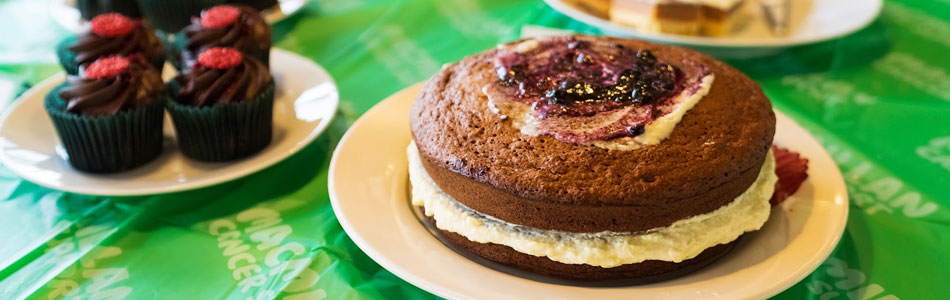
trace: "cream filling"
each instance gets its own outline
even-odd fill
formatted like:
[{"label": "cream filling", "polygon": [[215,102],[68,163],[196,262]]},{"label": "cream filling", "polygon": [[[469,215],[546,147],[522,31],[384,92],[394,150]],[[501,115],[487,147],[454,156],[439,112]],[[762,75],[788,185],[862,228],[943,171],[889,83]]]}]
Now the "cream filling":
[{"label": "cream filling", "polygon": [[412,188],[412,205],[423,206],[426,215],[434,218],[439,229],[454,232],[478,243],[494,243],[508,246],[519,252],[536,256],[543,256],[555,261],[568,264],[585,264],[607,268],[651,260],[679,262],[695,257],[707,248],[731,242],[746,232],[758,230],[768,219],[771,208],[769,202],[776,180],[774,159],[770,151],[755,182],[732,202],[712,212],[680,220],[666,227],[655,228],[644,232],[619,232],[575,233],[533,228],[509,223],[475,211],[458,202],[439,188],[424,169],[414,141],[408,146],[409,171]]}]

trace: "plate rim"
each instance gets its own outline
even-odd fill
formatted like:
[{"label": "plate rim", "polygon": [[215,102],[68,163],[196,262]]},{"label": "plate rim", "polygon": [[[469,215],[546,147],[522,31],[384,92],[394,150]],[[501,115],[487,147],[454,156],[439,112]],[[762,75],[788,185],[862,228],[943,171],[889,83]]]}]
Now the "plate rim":
[{"label": "plate rim", "polygon": [[[31,172],[22,169],[15,164],[10,165],[7,151],[0,150],[0,164],[21,178],[35,184],[55,190],[79,194],[98,196],[129,196],[160,195],[193,190],[228,182],[248,176],[274,165],[301,151],[324,133],[335,118],[339,107],[340,98],[338,92],[331,106],[332,111],[325,120],[321,119],[311,132],[287,150],[276,153],[270,158],[252,166],[199,182],[188,182],[171,185],[148,188],[142,188],[136,191],[124,191],[93,189],[82,186],[57,186],[36,178]],[[65,72],[61,71],[36,84],[22,94],[4,108],[0,120],[0,133],[7,122],[9,116],[28,100],[39,96],[35,95],[65,80]],[[292,52],[278,48],[272,48],[272,54],[277,53],[308,62],[327,78],[329,83],[338,91],[338,86],[328,71],[315,61]],[[41,97],[32,101],[42,101]],[[51,122],[47,117],[44,121]]]},{"label": "plate rim", "polygon": [[[380,251],[371,247],[369,241],[357,230],[340,205],[343,200],[339,198],[337,175],[340,162],[340,153],[346,149],[346,144],[368,118],[373,116],[375,112],[383,109],[383,103],[396,101],[405,94],[417,94],[423,83],[417,83],[395,93],[376,104],[359,118],[347,131],[342,137],[332,156],[328,173],[328,189],[332,208],[337,219],[346,233],[357,246],[373,260],[387,270],[404,280],[426,291],[441,297],[452,299],[465,299],[470,298],[464,294],[460,294],[450,289],[444,288],[436,283],[415,274],[409,269],[400,267],[398,263],[390,260]],[[834,216],[839,228],[833,232],[834,236],[812,252],[808,261],[795,270],[795,275],[785,279],[782,283],[758,291],[753,295],[747,296],[766,298],[773,296],[800,282],[819,267],[829,257],[840,241],[847,226],[848,215],[850,214],[849,199],[842,173],[825,148],[806,130],[788,116],[775,109],[776,114],[787,119],[818,146],[820,156],[827,159],[834,171],[832,175],[833,182],[827,183],[836,191],[840,192],[841,202],[836,204],[839,208],[839,215]],[[453,251],[446,247],[446,251]]]},{"label": "plate rim", "polygon": [[630,37],[671,44],[716,48],[757,48],[761,49],[774,48],[784,48],[793,46],[811,44],[838,38],[854,33],[866,27],[879,17],[883,8],[883,0],[865,0],[874,8],[874,13],[868,18],[863,20],[854,27],[829,34],[796,39],[784,38],[774,39],[734,38],[724,38],[678,35],[643,31],[630,27],[620,25],[580,10],[561,0],[543,0],[546,4],[557,12],[577,21],[604,31],[605,34],[614,35],[620,34]]}]

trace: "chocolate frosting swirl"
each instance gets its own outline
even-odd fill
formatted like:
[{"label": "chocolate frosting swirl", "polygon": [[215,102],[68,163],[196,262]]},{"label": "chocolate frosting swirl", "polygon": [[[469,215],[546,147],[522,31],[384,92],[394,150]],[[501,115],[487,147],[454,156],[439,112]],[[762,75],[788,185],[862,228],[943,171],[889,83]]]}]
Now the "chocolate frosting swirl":
[{"label": "chocolate frosting swirl", "polygon": [[161,55],[164,49],[161,42],[153,32],[153,28],[146,23],[141,21],[136,21],[137,23],[134,30],[127,34],[122,36],[110,37],[100,36],[91,31],[86,32],[79,35],[75,44],[67,48],[76,55],[74,60],[81,66],[85,66],[99,58],[113,55],[128,56],[139,53],[149,58]]},{"label": "chocolate frosting swirl", "polygon": [[271,47],[271,30],[258,11],[248,5],[231,5],[239,9],[240,14],[237,20],[232,24],[224,27],[214,28],[209,28],[202,25],[200,17],[192,17],[192,23],[183,29],[186,40],[186,49],[182,53],[184,60],[190,64],[197,60],[197,55],[207,49],[218,47],[225,47],[234,48],[242,52],[257,56]]},{"label": "chocolate frosting swirl", "polygon": [[258,60],[248,55],[244,55],[241,63],[233,67],[222,69],[206,67],[197,62],[191,70],[180,75],[175,78],[180,87],[175,99],[180,103],[196,107],[209,106],[219,103],[224,104],[252,99],[273,81],[269,70]]},{"label": "chocolate frosting swirl", "polygon": [[67,86],[60,90],[59,96],[66,101],[66,112],[92,116],[99,116],[114,115],[121,111],[142,107],[154,101],[156,95],[164,91],[164,84],[158,71],[140,59],[132,59],[127,69],[118,75],[104,78],[88,78],[71,75],[67,78]]}]

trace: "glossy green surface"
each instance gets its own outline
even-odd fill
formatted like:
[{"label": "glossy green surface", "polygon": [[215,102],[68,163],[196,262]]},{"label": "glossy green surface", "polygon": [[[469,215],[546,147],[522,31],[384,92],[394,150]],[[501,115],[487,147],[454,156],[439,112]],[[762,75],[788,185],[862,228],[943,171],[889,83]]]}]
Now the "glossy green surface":
[{"label": "glossy green surface", "polygon": [[[441,65],[519,37],[523,25],[537,25],[595,34],[600,32],[557,13],[537,0],[402,0],[313,0],[298,14],[274,25],[275,46],[307,56],[328,69],[340,86],[341,116],[319,140],[285,161],[247,177],[208,188],[173,194],[130,198],[75,195],[39,187],[0,167],[0,299],[263,299],[434,298],[379,267],[349,240],[330,209],[327,188],[327,169],[332,149],[350,123],[381,99],[436,72]],[[846,176],[852,208],[846,233],[830,259],[809,277],[774,298],[779,299],[947,299],[950,295],[946,282],[950,274],[950,156],[950,1],[901,0],[887,2],[881,17],[864,30],[834,41],[792,48],[770,57],[729,61],[759,82],[778,108],[795,119],[823,142]],[[46,0],[0,1],[0,79],[12,84],[15,95],[59,70],[52,46],[68,34],[50,18]]]}]

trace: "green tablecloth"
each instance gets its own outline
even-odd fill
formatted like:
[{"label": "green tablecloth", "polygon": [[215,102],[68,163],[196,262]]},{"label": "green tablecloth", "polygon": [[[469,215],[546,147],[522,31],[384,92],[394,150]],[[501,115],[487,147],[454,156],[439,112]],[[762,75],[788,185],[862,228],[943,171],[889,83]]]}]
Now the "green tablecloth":
[{"label": "green tablecloth", "polygon": [[[321,138],[291,158],[248,177],[204,189],[174,194],[127,198],[74,195],[37,186],[0,167],[0,299],[251,299],[434,298],[378,266],[354,245],[341,228],[330,207],[327,189],[327,169],[332,149],[350,123],[381,99],[411,84],[425,79],[444,64],[520,36],[523,25],[537,25],[598,34],[597,30],[560,15],[536,0],[404,0],[313,0],[300,13],[274,26],[276,46],[311,58],[328,69],[340,86],[342,101],[340,117]],[[852,208],[845,234],[832,256],[816,271],[775,299],[950,299],[950,129],[950,1],[904,0],[887,2],[881,17],[865,30],[837,40],[789,49],[771,57],[728,61],[759,81],[777,108],[790,115],[820,139],[846,176]],[[0,86],[15,95],[57,71],[52,49],[55,42],[68,34],[51,20],[47,1],[33,0],[0,1]]]}]

